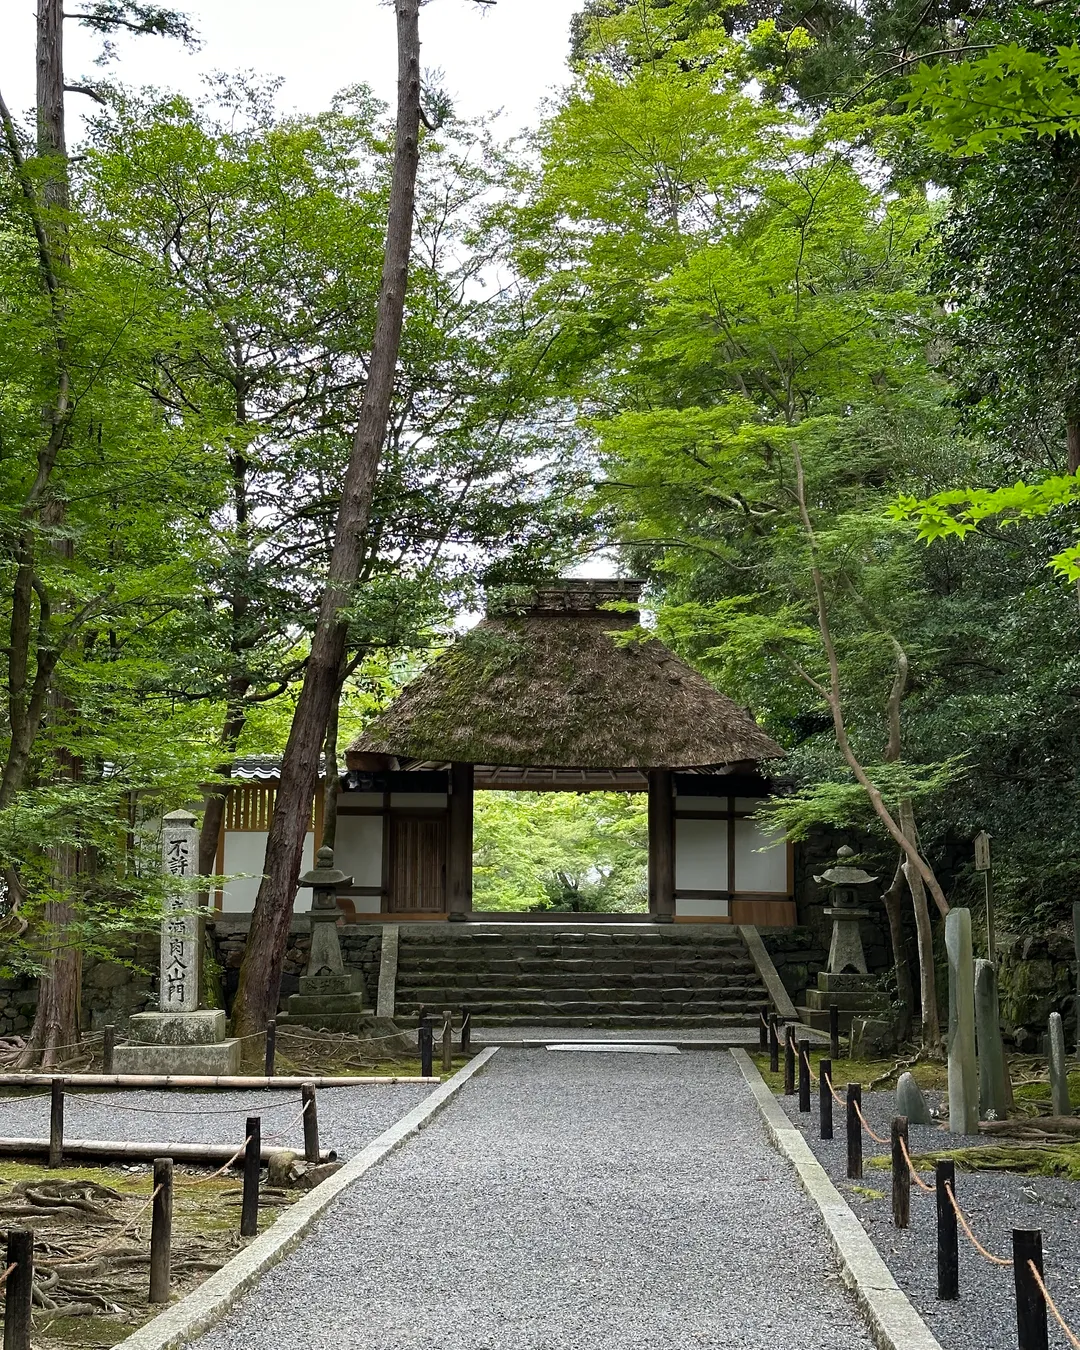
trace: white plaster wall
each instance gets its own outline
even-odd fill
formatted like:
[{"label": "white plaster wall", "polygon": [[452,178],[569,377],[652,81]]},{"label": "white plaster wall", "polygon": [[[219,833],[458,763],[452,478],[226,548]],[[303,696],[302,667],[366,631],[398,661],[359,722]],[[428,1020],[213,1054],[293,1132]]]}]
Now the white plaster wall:
[{"label": "white plaster wall", "polygon": [[[228,881],[223,888],[222,910],[231,913],[248,913],[253,910],[256,896],[262,877],[267,836],[265,832],[225,831],[224,874],[244,873],[249,875]],[[305,838],[301,870],[306,871],[313,867],[313,834],[309,831]],[[294,912],[307,912],[311,905],[311,891],[307,887],[298,890],[294,903]]]},{"label": "white plaster wall", "polygon": [[[335,838],[335,867],[353,877],[353,885],[379,887],[382,881],[383,820],[381,816],[338,814]],[[363,897],[351,897],[358,911]],[[376,902],[375,911],[380,907]]]},{"label": "white plaster wall", "polygon": [[675,807],[676,813],[683,811],[727,812],[729,799],[725,796],[686,796],[678,795],[675,800]]},{"label": "white plaster wall", "polygon": [[676,891],[693,890],[726,890],[728,882],[727,867],[727,838],[728,822],[723,819],[714,820],[677,818],[675,825],[675,887]]},{"label": "white plaster wall", "polygon": [[738,892],[776,893],[785,895],[789,894],[788,875],[788,855],[782,832],[764,832],[754,820],[742,818],[735,821],[735,887]]},{"label": "white plaster wall", "polygon": [[693,918],[729,918],[729,903],[727,899],[693,899],[676,897],[675,908],[676,917]]}]

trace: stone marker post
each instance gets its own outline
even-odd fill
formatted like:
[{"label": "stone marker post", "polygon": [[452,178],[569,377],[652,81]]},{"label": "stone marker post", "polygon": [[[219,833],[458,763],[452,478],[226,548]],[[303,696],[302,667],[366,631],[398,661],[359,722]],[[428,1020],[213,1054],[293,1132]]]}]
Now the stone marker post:
[{"label": "stone marker post", "polygon": [[1004,1051],[1000,1022],[998,991],[995,968],[990,961],[979,959],[975,963],[975,999],[979,1077],[979,1097],[980,1119],[1005,1119],[1008,1105]]},{"label": "stone marker post", "polygon": [[965,908],[953,908],[946,917],[945,934],[949,982],[949,1029],[948,1062],[949,1129],[952,1133],[977,1134],[979,1118],[978,1080],[975,1039],[974,970],[970,911]]},{"label": "stone marker post", "polygon": [[1052,1115],[1057,1116],[1068,1116],[1071,1112],[1063,1024],[1061,1013],[1053,1012],[1049,1019],[1049,1036],[1048,1053],[1052,1108]]},{"label": "stone marker post", "polygon": [[[191,911],[194,905],[194,893],[167,896],[162,923],[160,958],[160,985],[159,1004],[161,1012],[193,1012],[199,1008],[201,941],[199,917]],[[194,816],[185,810],[168,813],[163,819],[163,872],[176,878],[193,876],[197,873],[198,837]]]},{"label": "stone marker post", "polygon": [[1077,982],[1075,999],[1076,1031],[1076,1051],[1080,1056],[1080,902],[1074,902],[1072,908],[1074,932],[1074,950],[1076,961],[1076,978]]}]

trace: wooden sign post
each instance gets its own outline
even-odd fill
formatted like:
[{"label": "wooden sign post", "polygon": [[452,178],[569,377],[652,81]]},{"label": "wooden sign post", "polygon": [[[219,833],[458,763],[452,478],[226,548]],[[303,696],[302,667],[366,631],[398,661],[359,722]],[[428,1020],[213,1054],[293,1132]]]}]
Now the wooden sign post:
[{"label": "wooden sign post", "polygon": [[992,964],[995,960],[995,944],[992,875],[990,848],[990,835],[982,830],[974,839],[975,870],[983,874],[985,889],[987,952],[988,959]]}]

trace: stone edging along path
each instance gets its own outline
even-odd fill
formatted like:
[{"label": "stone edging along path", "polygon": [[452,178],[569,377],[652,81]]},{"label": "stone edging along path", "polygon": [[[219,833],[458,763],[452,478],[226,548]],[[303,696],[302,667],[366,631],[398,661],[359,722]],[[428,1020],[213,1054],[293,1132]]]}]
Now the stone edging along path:
[{"label": "stone edging along path", "polygon": [[295,1248],[319,1217],[342,1191],[398,1148],[436,1116],[453,1097],[497,1052],[497,1047],[485,1049],[336,1172],[295,1203],[264,1232],[199,1286],[120,1343],[122,1350],[177,1350],[211,1328],[264,1273]]},{"label": "stone edging along path", "polygon": [[837,1255],[845,1284],[850,1288],[869,1323],[871,1333],[880,1350],[942,1350],[939,1343],[896,1282],[868,1235],[799,1132],[782,1110],[747,1053],[739,1048],[731,1052],[760,1109],[766,1131],[775,1147],[794,1166],[803,1187],[820,1212],[831,1243]]}]

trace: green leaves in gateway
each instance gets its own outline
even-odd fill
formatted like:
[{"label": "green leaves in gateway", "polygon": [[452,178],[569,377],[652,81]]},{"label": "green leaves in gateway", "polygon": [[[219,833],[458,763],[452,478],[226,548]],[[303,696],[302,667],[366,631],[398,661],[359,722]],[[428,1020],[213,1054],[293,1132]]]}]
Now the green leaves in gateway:
[{"label": "green leaves in gateway", "polygon": [[624,793],[518,792],[482,791],[476,796],[474,834],[474,908],[487,911],[636,912],[647,911],[647,802],[645,796]]}]

